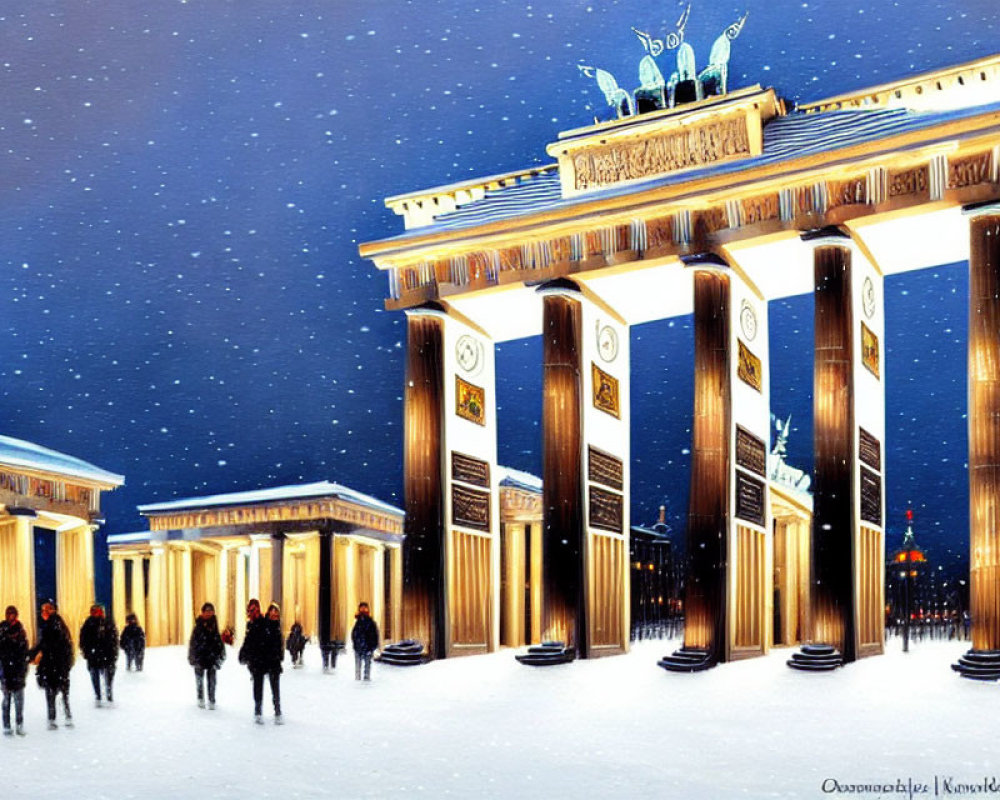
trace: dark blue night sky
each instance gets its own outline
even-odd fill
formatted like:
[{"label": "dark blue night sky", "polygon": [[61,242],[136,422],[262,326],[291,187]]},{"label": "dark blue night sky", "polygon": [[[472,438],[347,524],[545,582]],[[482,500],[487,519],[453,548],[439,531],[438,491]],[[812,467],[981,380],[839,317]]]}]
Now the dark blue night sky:
[{"label": "dark blue night sky", "polygon": [[[10,0],[1,10],[3,109],[0,119],[0,431],[78,456],[126,476],[127,486],[105,497],[106,534],[143,529],[135,505],[185,496],[330,478],[401,505],[403,315],[382,311],[387,281],[357,255],[357,243],[397,234],[403,225],[382,203],[384,196],[550,161],[543,149],[563,129],[586,125],[604,103],[598,89],[576,71],[576,63],[596,63],[629,82],[643,53],[629,26],[659,31],[676,21],[684,5],[676,2],[404,2],[217,0],[80,0],[58,4]],[[749,7],[749,19],[732,52],[730,86],[772,85],[790,102],[810,100],[991,54],[997,49],[1000,13],[995,1],[751,2],[694,4],[686,33],[701,63],[715,37]],[[968,560],[965,395],[966,275],[962,264],[889,279],[887,286],[887,475],[890,547],[898,537],[906,505],[916,508],[918,539],[949,569]],[[675,530],[682,531],[686,503],[691,393],[691,320],[679,319],[634,328],[633,519],[652,522],[659,504],[667,503]],[[793,415],[792,461],[808,469],[811,459],[811,297],[773,304],[774,411]],[[540,344],[528,340],[500,346],[501,459],[510,466],[539,471]],[[99,577],[99,594],[107,598],[108,570]]]}]

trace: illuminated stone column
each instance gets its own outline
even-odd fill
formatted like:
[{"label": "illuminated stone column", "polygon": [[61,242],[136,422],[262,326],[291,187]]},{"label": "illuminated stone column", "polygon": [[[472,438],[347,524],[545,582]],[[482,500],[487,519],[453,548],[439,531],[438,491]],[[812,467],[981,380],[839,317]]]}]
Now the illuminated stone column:
[{"label": "illuminated stone column", "polygon": [[216,574],[217,588],[216,592],[217,602],[215,602],[218,627],[221,631],[231,624],[230,613],[231,604],[230,589],[230,578],[232,558],[232,548],[223,544],[216,555]]},{"label": "illuminated stone column", "polygon": [[126,560],[123,556],[111,556],[112,567],[112,606],[111,615],[116,626],[120,628],[124,626],[126,610],[125,572]]},{"label": "illuminated stone column", "polygon": [[423,642],[432,658],[491,651],[499,645],[499,519],[496,456],[496,395],[493,341],[473,325],[434,308],[407,312],[408,350],[404,407],[404,456],[405,538],[403,546],[403,635]]},{"label": "illuminated stone column", "polygon": [[29,637],[29,642],[34,643],[36,631],[36,612],[34,554],[34,532],[31,517],[19,513],[5,518],[0,518],[0,578],[3,582],[3,605],[13,604],[18,608],[19,618]]},{"label": "illuminated stone column", "polygon": [[304,544],[305,574],[305,581],[303,599],[302,623],[307,636],[316,642],[319,637],[319,625],[320,557],[321,535],[317,532],[310,535]]},{"label": "illuminated stone column", "polygon": [[149,595],[147,623],[146,629],[147,643],[151,646],[156,646],[169,644],[168,622],[168,598],[167,594],[168,580],[167,552],[165,546],[162,542],[151,542],[151,549],[149,579]]},{"label": "illuminated stone column", "polygon": [[511,647],[523,646],[525,639],[524,623],[525,615],[524,601],[525,569],[531,565],[525,562],[525,524],[517,522],[509,522],[504,525],[504,568],[503,584],[506,588],[503,612],[505,623],[502,633],[502,644]]},{"label": "illuminated stone column", "polygon": [[147,623],[147,605],[144,566],[145,559],[142,555],[131,557],[132,573],[131,593],[130,602],[132,612],[136,615],[139,626],[145,630]]},{"label": "illuminated stone column", "polygon": [[968,402],[970,507],[970,609],[972,624],[972,652],[1000,650],[1000,205],[993,205],[969,211],[970,239]]},{"label": "illuminated stone column", "polygon": [[348,641],[353,624],[358,599],[357,580],[357,543],[349,537],[345,537],[342,550],[343,558],[341,562],[342,566],[338,573],[343,591],[344,602],[340,605],[341,627],[344,642]]},{"label": "illuminated stone column", "polygon": [[285,535],[281,533],[271,534],[271,562],[270,566],[271,582],[270,598],[266,601],[262,599],[262,610],[266,611],[266,605],[271,602],[277,603],[284,613],[285,600],[284,595],[284,570],[285,562],[284,553]]},{"label": "illuminated stone column", "polygon": [[846,662],[882,652],[884,621],[884,357],[883,276],[853,247],[850,238],[829,230],[805,238],[814,246],[815,310],[814,420],[814,466],[809,625],[809,641],[837,648]]},{"label": "illuminated stone column", "polygon": [[95,602],[94,585],[93,536],[91,525],[82,524],[72,528],[56,531],[56,542],[57,600],[60,614],[66,623],[76,641],[83,622],[89,615],[90,606]]},{"label": "illuminated stone column", "polygon": [[562,641],[582,658],[627,651],[629,630],[628,511],[630,434],[629,423],[629,327],[622,318],[595,297],[581,293],[572,283],[558,283],[543,288],[543,484],[541,636],[546,640]]},{"label": "illuminated stone column", "polygon": [[769,353],[766,303],[757,289],[737,271],[714,258],[704,256],[688,263],[694,270],[694,304],[695,366],[691,477],[688,522],[688,570],[686,583],[684,644],[687,649],[704,652],[703,665],[760,655],[769,648],[772,613],[771,569],[773,549],[766,466],[769,432]]},{"label": "illuminated stone column", "polygon": [[391,599],[391,639],[395,641],[401,639],[403,613],[402,609],[403,597],[403,570],[402,547],[392,547],[390,551]]},{"label": "illuminated stone column", "polygon": [[179,585],[178,603],[175,620],[175,643],[182,644],[186,642],[195,618],[201,610],[194,607],[193,586],[192,557],[191,545],[186,542],[179,545],[179,573],[178,577]]},{"label": "illuminated stone column", "polygon": [[542,543],[541,526],[537,524],[526,526],[526,533],[530,528],[530,598],[531,608],[529,640],[534,643],[542,641],[541,623],[542,591],[543,582],[542,577]]},{"label": "illuminated stone column", "polygon": [[248,565],[251,557],[252,546],[239,546],[236,556],[236,572],[234,588],[234,619],[232,623],[235,633],[235,637],[242,642],[245,633],[246,625],[246,607],[249,600],[247,574],[250,570]]}]

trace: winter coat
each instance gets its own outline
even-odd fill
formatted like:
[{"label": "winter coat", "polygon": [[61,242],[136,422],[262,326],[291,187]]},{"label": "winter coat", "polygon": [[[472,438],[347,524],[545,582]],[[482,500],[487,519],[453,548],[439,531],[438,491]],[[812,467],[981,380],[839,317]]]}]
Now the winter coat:
[{"label": "winter coat", "polygon": [[239,662],[246,665],[252,674],[262,674],[276,671],[280,673],[284,654],[280,622],[262,616],[248,623],[245,638],[239,653]]},{"label": "winter coat", "polygon": [[146,645],[144,630],[136,623],[129,622],[121,632],[120,641],[120,647],[128,654],[135,655],[144,651]]},{"label": "winter coat", "polygon": [[365,654],[372,653],[379,645],[379,633],[377,623],[367,614],[357,614],[355,617],[356,621],[351,634],[352,644],[355,652]]},{"label": "winter coat", "polygon": [[79,641],[80,649],[84,656],[90,669],[100,669],[114,666],[117,661],[119,649],[117,629],[109,619],[99,616],[89,616],[81,628]]},{"label": "winter coat", "polygon": [[303,634],[301,625],[297,623],[292,626],[292,628],[286,640],[286,647],[290,654],[294,656],[302,651],[308,640]]},{"label": "winter coat", "polygon": [[196,620],[189,642],[188,655],[188,661],[193,667],[203,669],[219,669],[226,656],[222,639],[218,627],[217,619],[214,615],[206,619],[200,616]]},{"label": "winter coat", "polygon": [[7,620],[0,622],[0,680],[7,691],[16,691],[25,687],[28,659],[28,651],[27,636],[24,628],[19,619],[10,624]]},{"label": "winter coat", "polygon": [[69,690],[69,674],[75,660],[73,644],[69,630],[65,623],[57,613],[53,613],[48,620],[43,620],[40,625],[38,643],[28,652],[28,659],[33,660],[40,652],[41,658],[36,668],[36,677],[40,687],[61,690]]}]

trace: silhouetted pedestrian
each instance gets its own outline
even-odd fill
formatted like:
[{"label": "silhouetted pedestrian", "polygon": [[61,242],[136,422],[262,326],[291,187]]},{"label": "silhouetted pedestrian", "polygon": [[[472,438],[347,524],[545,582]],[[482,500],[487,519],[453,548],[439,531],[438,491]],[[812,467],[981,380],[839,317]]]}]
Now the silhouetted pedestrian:
[{"label": "silhouetted pedestrian", "polygon": [[131,613],[126,616],[126,624],[121,633],[120,640],[120,646],[126,657],[127,670],[131,670],[134,664],[136,671],[143,671],[144,654],[146,643],[144,630],[138,623],[137,614]]},{"label": "silhouetted pedestrian", "polygon": [[361,680],[363,671],[363,679],[369,682],[372,657],[379,644],[379,633],[377,625],[371,617],[368,603],[362,601],[359,605],[351,635],[355,656],[356,680]]},{"label": "silhouetted pedestrian", "polygon": [[42,622],[39,627],[39,637],[37,643],[28,653],[29,660],[36,662],[36,676],[39,686],[44,689],[46,698],[49,730],[56,730],[56,697],[62,695],[66,727],[74,727],[68,697],[70,685],[70,671],[75,660],[73,644],[68,627],[57,612],[57,605],[50,600],[43,603],[41,607]]},{"label": "silhouetted pedestrian", "polygon": [[26,631],[18,618],[18,609],[12,605],[6,608],[4,621],[0,623],[0,687],[3,693],[2,708],[2,717],[3,731],[5,735],[12,735],[11,720],[11,706],[12,700],[15,708],[16,735],[25,735],[23,715],[24,693],[28,661],[28,648]]},{"label": "silhouetted pedestrian", "polygon": [[205,708],[204,684],[207,678],[208,700],[208,709],[215,709],[216,687],[216,674],[226,657],[224,645],[220,633],[213,603],[205,602],[202,607],[200,616],[196,619],[189,642],[188,661],[194,668],[196,678],[197,700],[199,707]]},{"label": "silhouetted pedestrian", "polygon": [[80,648],[87,662],[96,698],[95,702],[98,707],[102,706],[101,691],[101,677],[103,676],[107,703],[113,706],[113,683],[119,649],[117,629],[105,615],[104,606],[98,603],[91,606],[90,615],[81,628],[79,640]]},{"label": "silhouetted pedestrian", "polygon": [[292,626],[286,641],[286,647],[290,655],[293,667],[298,668],[303,665],[302,657],[305,646],[309,639],[304,635],[302,626],[297,620]]},{"label": "silhouetted pedestrian", "polygon": [[252,678],[255,709],[255,723],[263,724],[262,709],[264,677],[268,677],[274,708],[275,724],[283,724],[280,703],[280,677],[284,652],[280,624],[280,609],[275,603],[269,604],[267,617],[261,615],[259,600],[251,599],[248,604],[248,622],[244,641],[239,654],[239,661],[248,667]]}]

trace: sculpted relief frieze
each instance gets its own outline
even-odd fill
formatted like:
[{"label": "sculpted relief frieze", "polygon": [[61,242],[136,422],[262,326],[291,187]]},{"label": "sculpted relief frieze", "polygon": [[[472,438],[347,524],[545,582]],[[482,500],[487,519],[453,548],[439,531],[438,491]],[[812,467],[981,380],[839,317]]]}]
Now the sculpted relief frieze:
[{"label": "sculpted relief frieze", "polygon": [[740,117],[720,121],[678,132],[640,139],[628,140],[591,148],[572,157],[576,190],[583,190],[612,185],[626,181],[714,163],[736,157],[751,155],[751,145],[746,120]]},{"label": "sculpted relief frieze", "polygon": [[988,182],[990,177],[991,157],[990,151],[968,157],[949,161],[948,189],[962,188],[977,185]]}]

